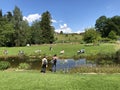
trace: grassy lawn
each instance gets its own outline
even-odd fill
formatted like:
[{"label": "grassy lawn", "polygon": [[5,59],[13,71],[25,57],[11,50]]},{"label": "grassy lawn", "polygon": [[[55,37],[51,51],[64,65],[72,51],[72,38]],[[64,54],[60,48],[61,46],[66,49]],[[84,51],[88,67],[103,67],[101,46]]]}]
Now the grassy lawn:
[{"label": "grassy lawn", "polygon": [[69,74],[51,73],[47,72],[46,74],[43,74],[38,71],[20,72],[10,71],[0,71],[0,89],[3,90],[120,90],[120,75],[118,74]]},{"label": "grassy lawn", "polygon": [[55,35],[56,41],[56,43],[60,43],[67,42],[67,43],[71,42],[80,43],[81,40],[82,42],[82,37],[84,36],[77,34],[57,34]]},{"label": "grassy lawn", "polygon": [[[1,51],[0,55],[4,55],[3,52],[4,50],[8,50],[8,55],[18,55],[18,51],[21,50],[23,50],[27,56],[28,55],[35,54],[35,50],[41,49],[39,50],[41,50],[41,54],[45,54],[51,56],[55,54],[59,55],[57,56],[73,57],[75,55],[77,55],[77,51],[81,49],[85,49],[85,53],[82,55],[90,55],[88,56],[92,55],[96,55],[96,54],[101,52],[104,53],[112,53],[117,52],[115,51],[119,49],[115,47],[119,47],[118,45],[114,44],[101,44],[98,46],[91,46],[93,45],[89,46],[85,46],[84,44],[53,44],[52,47],[52,51],[49,50],[49,49],[51,45],[47,44],[48,45],[39,45],[27,47],[28,46],[24,47],[1,47],[0,49],[0,53]],[[60,51],[62,50],[63,50],[66,52],[62,55],[60,55]]]}]

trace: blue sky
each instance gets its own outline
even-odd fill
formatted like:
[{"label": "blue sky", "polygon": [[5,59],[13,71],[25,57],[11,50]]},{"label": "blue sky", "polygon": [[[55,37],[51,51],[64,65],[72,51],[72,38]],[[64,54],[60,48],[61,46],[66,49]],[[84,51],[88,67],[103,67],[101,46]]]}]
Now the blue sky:
[{"label": "blue sky", "polygon": [[36,19],[40,18],[42,13],[46,11],[48,11],[50,12],[52,17],[53,25],[54,26],[56,31],[61,31],[61,30],[66,33],[76,32],[80,32],[84,31],[85,28],[94,27],[95,22],[100,16],[104,15],[108,17],[112,17],[116,15],[119,15],[120,17],[120,0],[0,0],[0,10],[1,8],[4,15],[7,11],[13,11],[15,6],[18,6],[22,12],[22,14],[24,17],[24,19],[27,19],[30,23]]}]

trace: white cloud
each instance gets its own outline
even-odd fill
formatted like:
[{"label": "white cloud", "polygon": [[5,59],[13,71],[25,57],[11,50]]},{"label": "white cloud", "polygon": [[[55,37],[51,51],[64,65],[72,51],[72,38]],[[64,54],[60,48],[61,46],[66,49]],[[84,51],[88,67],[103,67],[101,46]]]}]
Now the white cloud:
[{"label": "white cloud", "polygon": [[39,14],[31,14],[27,16],[28,17],[24,16],[23,19],[23,20],[27,20],[29,23],[33,23],[32,22],[41,18],[41,15]]},{"label": "white cloud", "polygon": [[[29,22],[27,23],[32,23],[33,21],[38,20],[42,17],[41,16],[40,14],[31,14],[27,16],[25,16],[24,15],[23,20],[27,20]],[[57,21],[53,19],[51,20],[53,23],[57,23]]]},{"label": "white cloud", "polygon": [[85,32],[84,30],[83,30],[79,30],[76,32],[74,32],[79,34]]},{"label": "white cloud", "polygon": [[53,23],[57,23],[57,21],[53,19],[51,20]]},{"label": "white cloud", "polygon": [[55,30],[55,31],[60,33],[60,31],[63,31],[63,33],[72,33],[72,29],[71,28],[66,25],[68,24],[62,24],[64,25],[60,25],[60,28]]}]

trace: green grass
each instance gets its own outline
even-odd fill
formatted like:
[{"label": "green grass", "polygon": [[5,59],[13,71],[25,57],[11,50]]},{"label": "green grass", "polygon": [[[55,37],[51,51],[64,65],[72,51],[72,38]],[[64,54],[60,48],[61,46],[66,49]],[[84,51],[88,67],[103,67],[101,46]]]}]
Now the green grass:
[{"label": "green grass", "polygon": [[[35,50],[39,50],[38,49],[42,50],[41,53],[41,54],[45,54],[49,56],[51,56],[55,54],[58,54],[56,55],[70,58],[74,56],[75,55],[77,55],[77,51],[81,49],[85,49],[85,53],[81,55],[87,56],[88,54],[88,56],[92,55],[96,55],[96,54],[101,52],[104,53],[115,53],[117,49],[115,48],[116,46],[116,44],[101,44],[98,46],[91,46],[93,45],[89,46],[85,46],[84,44],[53,44],[52,46],[53,50],[51,52],[49,49],[50,45],[48,44],[44,45],[39,45],[27,47],[1,47],[0,49],[0,53],[1,51],[0,55],[4,55],[3,52],[5,49],[8,50],[8,55],[18,55],[18,51],[21,50],[23,50],[27,56],[28,55],[35,54]],[[60,55],[60,51],[63,50],[64,48],[65,53],[62,55]]]},{"label": "green grass", "polygon": [[52,73],[48,73],[48,72],[45,74],[39,73],[39,71],[29,72],[15,72],[13,71],[9,72],[5,71],[0,71],[0,89],[3,90],[120,90],[120,75],[118,74],[97,74],[93,75],[89,74],[66,74]]},{"label": "green grass", "polygon": [[100,65],[95,67],[93,66],[94,67],[90,66],[82,66],[73,68],[68,72],[73,73],[92,73],[90,72],[95,73],[105,73],[109,74],[116,73],[120,73],[120,65],[102,65],[100,66]]},{"label": "green grass", "polygon": [[59,34],[55,35],[56,40],[57,38],[56,43],[61,43],[65,42],[68,43],[73,42],[80,43],[81,40],[82,42],[82,35],[76,34],[72,35],[74,34],[66,34],[68,35],[64,34]]}]

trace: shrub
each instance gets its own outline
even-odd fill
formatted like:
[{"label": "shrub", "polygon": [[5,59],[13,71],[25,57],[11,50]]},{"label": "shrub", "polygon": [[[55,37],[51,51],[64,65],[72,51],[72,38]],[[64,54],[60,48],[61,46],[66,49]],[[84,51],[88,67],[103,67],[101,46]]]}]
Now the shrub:
[{"label": "shrub", "polygon": [[116,52],[115,56],[116,58],[115,57],[115,62],[120,64],[120,49]]},{"label": "shrub", "polygon": [[7,61],[0,61],[0,70],[4,70],[9,68],[10,67],[10,63]]},{"label": "shrub", "polygon": [[18,67],[20,69],[26,69],[24,70],[30,69],[30,65],[27,63],[20,63]]},{"label": "shrub", "polygon": [[114,57],[114,55],[109,53],[98,53],[97,56],[96,63],[99,64],[103,64],[101,65],[107,64],[111,64],[115,61],[113,61]]}]

